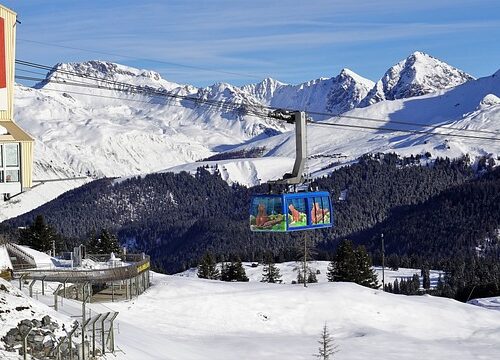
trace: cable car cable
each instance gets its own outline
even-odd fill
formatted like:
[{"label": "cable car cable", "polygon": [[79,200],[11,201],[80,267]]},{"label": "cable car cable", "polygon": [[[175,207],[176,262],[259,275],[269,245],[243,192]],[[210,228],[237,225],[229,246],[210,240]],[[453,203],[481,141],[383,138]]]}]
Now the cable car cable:
[{"label": "cable car cable", "polygon": [[[434,129],[457,130],[455,131],[481,133],[496,135],[500,135],[500,132],[481,130],[467,129],[448,126],[444,124],[435,125],[412,122],[392,120],[387,120],[364,117],[345,115],[321,112],[307,111],[308,114],[327,116],[339,118],[345,118],[366,121],[378,122],[388,124],[388,123],[422,127]],[[20,65],[29,66],[83,78],[84,79],[93,79],[99,81],[105,82],[110,84],[142,89],[141,87],[134,85],[116,81],[83,74],[55,68],[22,60],[15,60]],[[263,110],[267,109],[271,111],[280,110],[282,109],[263,105],[243,104],[233,104],[236,106],[257,106]],[[229,104],[220,101],[204,99],[203,101],[226,107]],[[181,98],[181,95],[173,94],[167,95],[164,91],[160,91],[159,95],[164,96],[168,96]],[[194,98],[192,101],[198,102],[202,101],[198,98]],[[294,109],[283,109],[291,112],[298,111]],[[47,81],[47,79],[43,79],[39,81]],[[184,100],[188,100],[185,96]]]},{"label": "cable car cable", "polygon": [[[320,126],[334,126],[344,128],[360,129],[375,130],[391,132],[399,132],[413,134],[421,134],[447,136],[468,139],[475,139],[495,141],[500,141],[500,138],[478,136],[446,133],[421,130],[412,130],[383,127],[374,127],[361,125],[347,124],[331,123],[309,120],[308,124]],[[151,96],[162,97],[167,97],[184,100],[191,101],[201,105],[208,104],[211,106],[218,106],[227,110],[238,110],[243,112],[246,114],[264,118],[270,118],[281,121],[285,121],[268,114],[250,110],[244,108],[244,105],[223,103],[218,101],[212,101],[205,99],[196,98],[175,94],[166,94],[160,91],[160,92],[153,91],[152,94],[149,90],[137,92],[131,91],[132,93]],[[55,83],[65,85],[108,90],[127,92],[127,90],[123,89],[110,88],[93,84],[77,83],[78,82],[72,83],[65,81],[57,81],[49,79],[43,79],[20,76],[16,76],[18,79],[34,81],[45,81],[48,83]]]}]

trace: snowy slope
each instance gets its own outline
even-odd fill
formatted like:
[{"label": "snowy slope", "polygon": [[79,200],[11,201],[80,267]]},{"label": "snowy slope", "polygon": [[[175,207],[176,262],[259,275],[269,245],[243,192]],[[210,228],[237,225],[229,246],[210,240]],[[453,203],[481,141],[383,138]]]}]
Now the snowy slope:
[{"label": "snowy slope", "polygon": [[[472,157],[488,155],[495,159],[500,153],[500,141],[458,138],[440,134],[454,134],[487,137],[497,137],[500,130],[500,105],[498,101],[500,94],[500,71],[494,75],[470,81],[456,87],[421,96],[390,101],[383,101],[364,108],[356,108],[342,115],[346,116],[378,119],[382,122],[340,117],[326,121],[331,123],[373,127],[373,130],[346,129],[341,127],[329,127],[316,125],[308,126],[308,171],[314,176],[321,176],[332,171],[333,167],[327,170],[320,170],[330,165],[347,163],[366,153],[381,152],[395,152],[404,155],[431,153],[432,157],[444,157],[455,158],[467,153]],[[295,150],[295,138],[293,132],[287,132],[268,139],[255,141],[233,149],[232,151],[265,148],[264,157],[284,157],[293,158]],[[383,131],[384,128],[416,131],[425,130],[435,134],[413,134]],[[283,169],[290,171],[288,164],[275,168],[276,173],[283,174]],[[415,122],[424,126],[396,124],[390,121]],[[454,128],[484,131],[482,133],[460,132]],[[235,178],[243,176],[242,172],[233,172]],[[231,161],[224,161],[224,167],[229,168]],[[234,164],[242,160],[233,160]]]},{"label": "snowy slope", "polygon": [[370,91],[359,106],[367,106],[380,101],[407,98],[431,93],[440,90],[456,86],[474,79],[473,77],[460,70],[453,67],[427,54],[417,51],[412,54],[389,69]]},{"label": "snowy slope", "polygon": [[326,283],[312,284],[306,289],[299,285],[265,284],[256,282],[244,283],[228,283],[154,274],[152,288],[132,302],[106,304],[111,308],[120,312],[118,319],[120,331],[116,341],[125,354],[117,353],[118,359],[281,359],[286,360],[311,358],[317,351],[317,342],[322,327],[326,322],[340,350],[337,357],[347,360],[368,359],[438,359],[451,358],[456,360],[491,359],[500,357],[500,313],[447,299],[427,296],[406,296],[389,294],[348,283]]}]

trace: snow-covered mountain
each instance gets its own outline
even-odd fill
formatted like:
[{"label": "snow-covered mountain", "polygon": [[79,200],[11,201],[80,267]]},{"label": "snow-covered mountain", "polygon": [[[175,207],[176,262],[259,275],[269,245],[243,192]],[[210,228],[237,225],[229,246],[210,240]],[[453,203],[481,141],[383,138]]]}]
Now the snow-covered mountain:
[{"label": "snow-covered mountain", "polygon": [[[316,125],[308,127],[308,171],[314,176],[322,176],[331,172],[334,168],[351,162],[365,153],[384,152],[396,152],[401,155],[424,154],[428,152],[433,156],[455,158],[468,153],[472,159],[477,156],[488,156],[496,160],[500,152],[500,141],[455,137],[455,135],[499,138],[500,128],[500,104],[497,99],[500,94],[500,70],[494,75],[470,81],[456,87],[417,97],[380,102],[364,108],[357,108],[345,113],[338,119],[326,121],[331,123],[373,127],[375,129],[354,129]],[[290,171],[295,150],[295,138],[293,132],[286,132],[271,138],[253,141],[229,151],[236,152],[249,152],[253,149],[260,148],[264,157],[260,159],[232,159],[221,161],[202,162],[201,165],[217,166],[222,177],[229,182],[236,182],[247,185],[255,185],[262,181],[279,178],[283,174]],[[200,163],[182,165],[167,170],[171,171],[189,171],[194,172]],[[387,128],[430,132],[430,134],[414,134],[383,130]],[[423,126],[401,124],[392,122],[417,122]],[[358,118],[382,119],[376,122]]]},{"label": "snow-covered mountain", "polygon": [[[313,126],[308,127],[309,153],[308,171],[314,175],[324,175],[368,152],[395,151],[403,155],[429,152],[433,155],[453,157],[468,153],[472,156],[499,154],[498,142],[462,139],[437,135],[409,134],[383,131],[384,127],[418,130],[427,129],[440,134],[464,132],[442,129],[448,127],[494,132],[499,130],[499,73],[478,80],[430,56],[417,52],[390,69],[377,86],[346,68],[333,78],[323,78],[297,85],[288,85],[273,79],[266,79],[259,83],[241,87],[220,83],[204,88],[178,84],[163,79],[158,73],[101,61],[57,65],[46,75],[50,81],[43,81],[33,88],[16,85],[15,120],[36,138],[34,179],[60,178],[87,175],[94,177],[135,175],[159,171],[191,171],[201,165],[218,165],[221,174],[227,181],[251,185],[277,178],[290,171],[294,155],[294,136],[291,125],[246,114],[244,110],[261,110],[265,106],[296,109],[386,120],[381,122],[343,118],[329,120],[337,123],[376,127],[372,130]],[[57,194],[83,181],[73,181],[67,184],[45,184],[37,188],[37,205],[48,194]],[[196,162],[224,152],[238,152],[264,157],[211,162]],[[0,210],[7,217],[23,211],[24,207],[10,204],[8,211]],[[393,124],[389,121],[425,123],[425,128]],[[382,88],[374,105],[360,107],[375,98],[372,93],[378,86]],[[187,101],[174,95],[188,96]],[[197,100],[209,100],[210,105]],[[72,86],[73,82],[84,86]],[[22,203],[22,195],[16,202]]]},{"label": "snow-covered mountain", "polygon": [[259,83],[243,86],[242,89],[251,94],[263,104],[278,108],[300,109],[308,111],[321,112],[326,112],[334,114],[339,114],[354,108],[365,98],[369,91],[374,85],[372,81],[364,78],[348,69],[343,69],[337,77],[327,78],[321,78],[297,85],[287,85],[269,78]]},{"label": "snow-covered mountain", "polygon": [[360,106],[367,106],[383,100],[391,100],[407,98],[428,94],[440,90],[456,86],[474,79],[472,76],[429,55],[418,51],[391,67],[369,92],[365,99],[361,102]]}]

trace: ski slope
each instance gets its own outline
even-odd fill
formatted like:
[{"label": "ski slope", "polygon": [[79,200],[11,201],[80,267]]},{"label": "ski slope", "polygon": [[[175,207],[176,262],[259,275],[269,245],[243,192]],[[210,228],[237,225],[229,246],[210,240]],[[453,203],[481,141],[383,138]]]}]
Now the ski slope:
[{"label": "ski slope", "polygon": [[117,354],[117,359],[282,359],[286,360],[311,358],[317,351],[319,335],[323,325],[327,324],[340,351],[337,355],[339,359],[349,360],[368,359],[452,359],[456,360],[491,359],[500,357],[500,313],[447,299],[428,296],[412,296],[394,295],[348,283],[326,283],[312,284],[307,288],[297,285],[265,284],[257,282],[243,283],[231,283],[155,274],[152,287],[143,295],[132,301],[105,305],[120,312],[118,345],[126,354]]}]

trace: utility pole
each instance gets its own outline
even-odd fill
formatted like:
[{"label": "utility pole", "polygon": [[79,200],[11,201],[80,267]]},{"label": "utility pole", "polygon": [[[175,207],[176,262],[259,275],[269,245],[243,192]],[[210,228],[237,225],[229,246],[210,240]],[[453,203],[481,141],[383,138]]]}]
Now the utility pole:
[{"label": "utility pole", "polygon": [[384,239],[384,235],[385,234],[381,233],[381,237],[382,255],[382,288],[384,292],[385,290],[385,252]]},{"label": "utility pole", "polygon": [[307,232],[308,231],[304,232],[304,252],[303,271],[303,281],[304,287],[307,287]]}]

